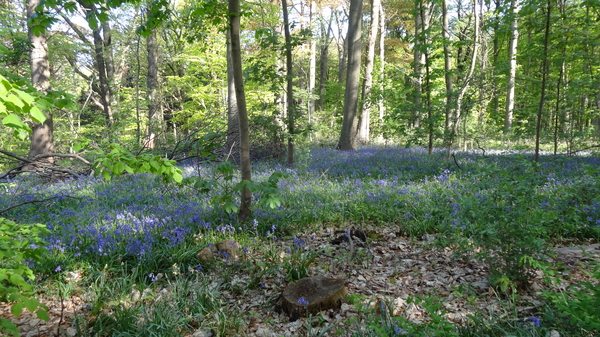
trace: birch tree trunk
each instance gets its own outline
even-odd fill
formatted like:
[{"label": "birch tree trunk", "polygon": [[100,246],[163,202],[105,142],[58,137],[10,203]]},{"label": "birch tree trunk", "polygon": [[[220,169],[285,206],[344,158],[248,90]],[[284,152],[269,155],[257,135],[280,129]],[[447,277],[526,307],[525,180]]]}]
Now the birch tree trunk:
[{"label": "birch tree trunk", "polygon": [[347,41],[348,41],[348,63],[346,81],[346,86],[344,100],[344,113],[342,123],[342,128],[338,147],[342,150],[356,150],[356,146],[358,121],[358,102],[360,78],[361,52],[361,36],[362,14],[362,0],[350,0],[350,10]]},{"label": "birch tree trunk", "polygon": [[[231,34],[232,61],[239,120],[241,142],[240,147],[241,169],[241,177],[243,181],[251,181],[251,175],[249,127],[242,70],[240,36],[240,19],[239,0],[228,0],[229,20],[229,27]],[[244,187],[241,196],[241,202],[238,217],[239,221],[245,221],[249,219],[251,215],[252,192],[248,188]]]},{"label": "birch tree trunk", "polygon": [[365,62],[365,71],[362,89],[360,116],[360,126],[358,132],[358,140],[362,143],[368,143],[370,134],[370,113],[371,101],[370,96],[373,79],[373,72],[375,57],[375,46],[377,35],[377,31],[379,27],[379,17],[381,4],[380,0],[371,0],[371,20],[369,33],[367,43],[367,56]]},{"label": "birch tree trunk", "polygon": [[516,60],[518,37],[517,17],[518,7],[518,0],[511,0],[511,6],[510,10],[511,14],[511,37],[508,50],[509,54],[508,56],[509,60],[509,72],[507,82],[507,90],[506,103],[504,127],[504,132],[509,133],[512,126],[515,98],[515,86],[516,68],[517,64]]},{"label": "birch tree trunk", "polygon": [[[40,92],[47,93],[50,88],[50,70],[48,56],[47,40],[45,31],[37,36],[32,31],[31,27],[28,27],[28,37],[31,44],[30,55],[30,65],[32,85]],[[47,119],[42,123],[35,123],[32,128],[31,142],[28,157],[31,159],[38,155],[50,153],[54,152],[53,147],[53,120],[51,111],[45,111]],[[28,20],[35,14],[36,7],[40,4],[40,0],[28,0],[26,4],[26,12]],[[53,157],[48,157],[40,160],[49,163],[54,163]]]},{"label": "birch tree trunk", "polygon": [[420,11],[421,13],[421,2],[416,2],[417,8],[415,8],[416,13],[415,16],[415,25],[414,32],[415,40],[413,53],[413,69],[414,77],[413,84],[414,82],[413,99],[414,106],[413,119],[413,127],[417,128],[420,124],[422,85],[423,80],[422,69],[423,63],[422,56],[423,56],[419,49],[421,30],[422,25]]}]

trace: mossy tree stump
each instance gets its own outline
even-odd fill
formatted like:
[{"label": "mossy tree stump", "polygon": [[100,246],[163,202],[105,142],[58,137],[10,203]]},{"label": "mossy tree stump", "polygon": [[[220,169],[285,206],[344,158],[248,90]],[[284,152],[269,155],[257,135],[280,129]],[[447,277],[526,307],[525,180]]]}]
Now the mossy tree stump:
[{"label": "mossy tree stump", "polygon": [[290,321],[294,321],[301,317],[324,310],[333,309],[339,309],[343,298],[347,297],[347,292],[344,279],[336,279],[318,276],[302,279],[288,286],[281,294],[279,306],[281,310],[287,313],[290,317]]}]

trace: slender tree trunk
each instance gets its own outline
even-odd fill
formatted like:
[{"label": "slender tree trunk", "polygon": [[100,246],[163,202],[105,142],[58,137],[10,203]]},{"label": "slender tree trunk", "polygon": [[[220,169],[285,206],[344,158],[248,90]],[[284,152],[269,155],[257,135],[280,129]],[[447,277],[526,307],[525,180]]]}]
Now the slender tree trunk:
[{"label": "slender tree trunk", "polygon": [[[160,123],[159,116],[158,80],[158,45],[156,35],[156,28],[153,28],[146,39],[147,55],[148,68],[147,69],[147,88],[148,110],[148,119],[146,127],[146,136],[145,147],[151,149],[155,147],[155,142]],[[152,9],[148,7],[147,12],[149,16]]]},{"label": "slender tree trunk", "polygon": [[287,162],[288,166],[292,166],[294,163],[294,150],[295,106],[293,100],[293,65],[292,52],[291,37],[288,16],[287,0],[282,0],[285,39],[286,43],[286,52],[287,90],[288,125],[288,145]]},{"label": "slender tree trunk", "polygon": [[432,156],[433,146],[433,138],[434,128],[433,113],[431,105],[431,79],[429,59],[429,33],[428,35],[430,16],[429,14],[430,4],[422,1],[419,6],[421,19],[423,40],[425,46],[424,51],[422,54],[424,58],[426,87],[425,89],[426,93],[427,126],[428,130],[428,154]]},{"label": "slender tree trunk", "polygon": [[[31,81],[33,86],[39,91],[46,94],[50,88],[50,71],[47,42],[45,31],[37,36],[32,31],[31,26],[28,29],[28,37],[31,45],[30,56]],[[45,111],[47,119],[42,123],[38,123],[34,124],[32,129],[31,142],[28,157],[31,159],[40,154],[45,154],[54,152],[53,147],[53,120],[51,111]],[[30,19],[35,12],[36,7],[40,4],[40,0],[28,0],[26,4],[27,8],[27,18]],[[54,163],[53,157],[48,157],[40,160],[49,163]]]},{"label": "slender tree trunk", "polygon": [[419,127],[420,123],[422,109],[421,105],[422,85],[423,80],[422,69],[423,64],[422,55],[420,50],[420,46],[423,42],[421,36],[422,27],[421,16],[421,2],[417,0],[416,5],[417,5],[415,18],[415,39],[413,53],[414,53],[413,66],[414,79],[413,102],[414,104],[413,127]]},{"label": "slender tree trunk", "polygon": [[493,62],[492,81],[493,85],[492,100],[492,110],[495,115],[499,113],[499,104],[498,87],[497,72],[499,52],[499,44],[500,7],[500,0],[495,0],[495,15],[494,20],[493,55]]},{"label": "slender tree trunk", "polygon": [[385,25],[385,14],[383,6],[380,6],[380,38],[379,42],[380,62],[380,95],[378,99],[379,120],[380,132],[382,132],[380,137],[383,137],[384,118],[385,114],[384,96],[384,92],[385,84],[384,86],[385,74],[385,38],[386,34]]},{"label": "slender tree trunk", "polygon": [[362,0],[350,0],[350,10],[347,41],[348,41],[348,63],[346,81],[346,87],[344,99],[344,111],[341,134],[338,147],[342,150],[354,150],[357,148],[356,144],[358,121],[358,104],[360,77],[361,55],[361,36],[362,14]]},{"label": "slender tree trunk", "polygon": [[450,45],[447,0],[442,0],[442,31],[444,50],[444,66],[445,74],[446,96],[445,119],[445,132],[448,133],[449,131],[451,117],[452,111],[452,83]]},{"label": "slender tree trunk", "polygon": [[360,126],[358,130],[358,141],[364,143],[368,143],[370,134],[370,114],[371,100],[370,96],[373,79],[373,72],[375,57],[375,45],[377,37],[377,31],[379,27],[379,17],[381,4],[380,0],[371,0],[371,20],[369,33],[367,43],[367,56],[365,62],[365,70],[362,88],[360,119]]},{"label": "slender tree trunk", "polygon": [[[107,119],[107,127],[113,126],[114,120],[111,104],[112,100],[108,75],[107,70],[107,62],[104,51],[104,42],[102,37],[100,27],[92,31],[93,36],[94,54],[95,62],[98,73],[100,98],[104,114]],[[79,4],[84,8],[87,15],[89,15],[97,10],[94,4],[82,0],[78,0]]]},{"label": "slender tree trunk", "polygon": [[329,20],[327,28],[325,26],[322,22],[321,28],[322,38],[320,46],[320,64],[319,95],[319,99],[317,103],[317,109],[322,110],[323,108],[326,90],[326,84],[328,77],[328,71],[329,47],[331,40],[331,28],[333,16],[331,16]]},{"label": "slender tree trunk", "polygon": [[[315,93],[316,73],[316,48],[317,42],[313,37],[310,40],[309,67],[309,72],[308,91],[309,95],[308,106],[308,120],[309,126],[312,122],[312,119],[314,115],[315,109],[315,101],[314,97]],[[311,1],[309,17],[309,27],[312,32],[313,29],[314,21],[313,19],[316,14],[316,1]],[[312,141],[312,133],[310,133],[309,137]]]},{"label": "slender tree trunk", "polygon": [[[240,19],[239,0],[228,0],[229,22],[229,27],[231,35],[232,60],[235,84],[236,98],[238,109],[241,142],[240,147],[241,167],[242,181],[251,181],[251,175],[249,127],[244,87],[241,57],[240,32]],[[248,188],[244,187],[241,196],[241,203],[238,218],[241,222],[249,219],[251,215],[252,192]]]},{"label": "slender tree trunk", "polygon": [[227,35],[227,47],[226,51],[227,63],[227,82],[228,86],[227,91],[227,106],[228,110],[227,115],[227,133],[224,151],[230,159],[236,164],[240,162],[240,128],[237,103],[236,97],[234,75],[232,59],[232,54],[231,33],[228,28]]},{"label": "slender tree trunk", "polygon": [[349,34],[346,35],[346,38],[343,37],[342,27],[343,19],[339,17],[339,11],[334,11],[334,12],[338,29],[338,36],[337,40],[338,54],[339,63],[338,78],[338,83],[344,83],[346,74],[347,59],[349,46],[348,44]]},{"label": "slender tree trunk", "polygon": [[510,132],[512,125],[514,107],[515,93],[516,62],[516,58],[518,37],[517,17],[518,7],[518,0],[511,0],[511,39],[509,43],[509,74],[507,84],[507,91],[505,115],[504,132],[506,133]]},{"label": "slender tree trunk", "polygon": [[452,133],[450,139],[450,143],[449,148],[451,147],[453,139],[457,135],[462,116],[462,104],[464,96],[468,87],[474,71],[476,64],[479,46],[479,17],[477,11],[477,7],[476,0],[473,0],[472,5],[473,9],[474,25],[473,41],[474,41],[472,54],[470,66],[468,72],[465,76],[457,97],[456,102],[456,106],[455,119]]},{"label": "slender tree trunk", "polygon": [[542,83],[540,99],[537,114],[536,133],[535,148],[534,161],[538,162],[539,158],[541,126],[543,108],[545,101],[546,87],[548,67],[548,48],[550,31],[551,11],[551,0],[547,0],[547,10],[546,25],[544,39],[543,64],[542,62]]}]

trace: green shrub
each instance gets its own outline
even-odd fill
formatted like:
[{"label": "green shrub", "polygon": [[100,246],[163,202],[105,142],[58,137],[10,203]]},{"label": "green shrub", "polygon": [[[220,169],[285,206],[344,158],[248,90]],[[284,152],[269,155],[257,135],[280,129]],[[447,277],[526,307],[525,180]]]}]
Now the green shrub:
[{"label": "green shrub", "polygon": [[[48,321],[47,307],[42,304],[34,297],[35,293],[32,286],[25,279],[34,280],[35,276],[26,261],[37,261],[42,257],[44,243],[39,234],[48,232],[45,225],[40,224],[26,225],[21,225],[7,219],[0,218],[0,300],[4,302],[12,302],[11,313],[18,318],[24,308],[36,313],[38,318]],[[18,337],[18,328],[8,319],[0,319],[0,330]]]}]

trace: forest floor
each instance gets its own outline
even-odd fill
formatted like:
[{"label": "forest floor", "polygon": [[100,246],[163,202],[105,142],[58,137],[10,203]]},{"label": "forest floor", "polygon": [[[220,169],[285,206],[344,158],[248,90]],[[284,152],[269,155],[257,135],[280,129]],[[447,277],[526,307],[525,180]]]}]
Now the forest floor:
[{"label": "forest floor", "polygon": [[[477,259],[466,257],[455,258],[450,248],[440,249],[433,246],[433,238],[426,235],[419,241],[400,236],[390,227],[348,225],[362,230],[370,237],[365,243],[354,237],[353,242],[331,243],[338,236],[332,228],[297,235],[294,239],[278,239],[256,244],[269,246],[275,255],[263,254],[260,249],[252,249],[237,259],[219,260],[207,276],[213,288],[227,282],[232,286],[220,292],[220,301],[226,312],[237,314],[243,336],[345,336],[369,331],[370,327],[365,322],[365,317],[371,314],[390,317],[402,315],[416,325],[432,319],[426,309],[418,303],[406,303],[409,298],[433,296],[443,304],[442,309],[444,319],[460,326],[466,324],[469,316],[484,313],[492,320],[513,317],[516,313],[521,323],[535,326],[531,319],[543,304],[542,289],[550,290],[542,272],[538,270],[530,283],[518,291],[518,296],[503,294],[489,284],[487,268]],[[264,273],[258,287],[251,289],[247,287],[253,276],[245,272],[248,268],[238,268],[243,264],[251,264],[289,254],[289,247],[299,240],[304,242],[302,250],[321,252],[310,265],[309,274],[345,278],[350,300],[344,300],[339,310],[329,310],[313,317],[290,321],[288,315],[274,311],[276,300],[288,282],[283,268],[272,273]],[[93,319],[86,299],[76,295],[65,299],[41,297],[42,302],[49,307],[50,318],[48,322],[41,321],[26,311],[18,318],[11,317],[8,304],[0,305],[0,316],[11,320],[18,325],[23,336],[78,336],[75,318]],[[562,283],[553,290],[563,290],[581,281],[594,281],[587,272],[586,262],[600,262],[600,243],[558,248],[553,262],[559,265]],[[163,286],[148,288],[143,292],[154,296],[146,296],[154,302],[173,295],[169,283]],[[216,335],[211,329],[201,328],[185,335],[195,337]],[[139,300],[140,294],[131,293],[130,301]],[[78,275],[72,274],[72,281],[76,283]]]}]

